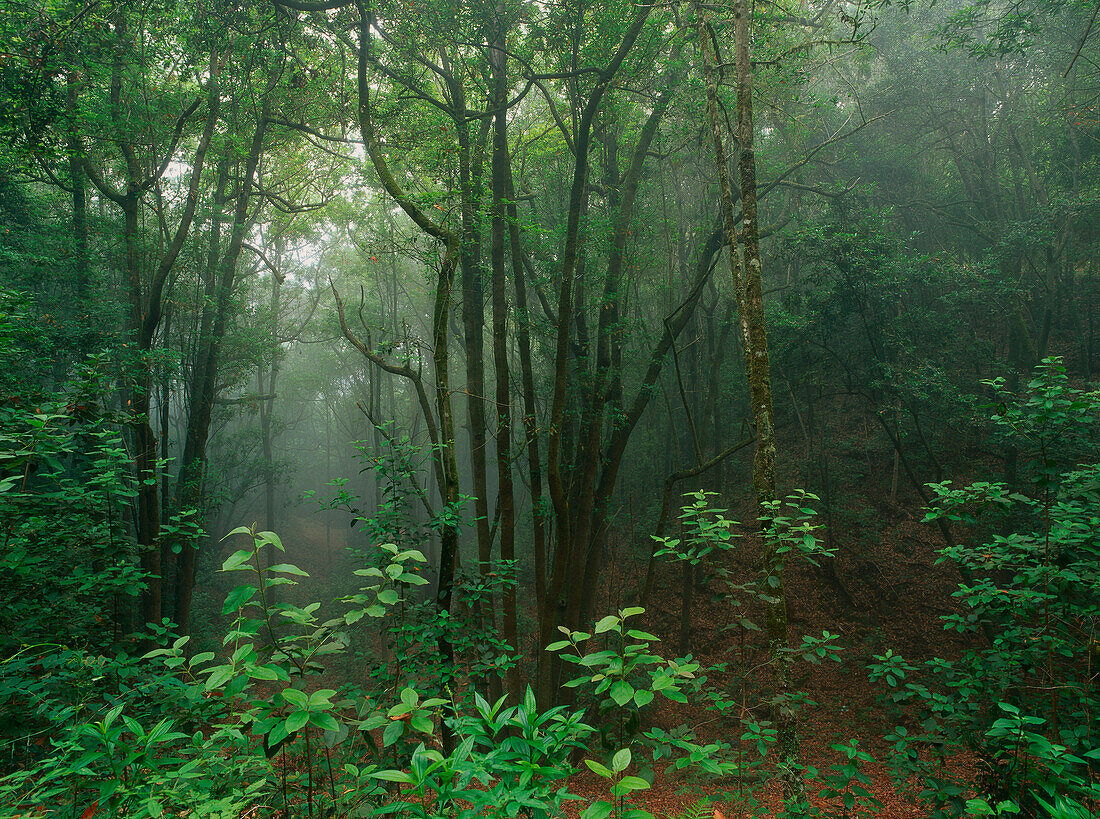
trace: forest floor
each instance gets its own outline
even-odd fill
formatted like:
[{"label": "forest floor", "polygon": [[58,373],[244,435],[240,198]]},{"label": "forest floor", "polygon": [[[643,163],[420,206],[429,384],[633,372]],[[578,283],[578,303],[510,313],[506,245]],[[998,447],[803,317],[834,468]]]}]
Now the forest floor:
[{"label": "forest floor", "polygon": [[[817,567],[804,563],[792,566],[786,578],[791,643],[796,646],[805,634],[818,636],[827,629],[843,647],[840,663],[802,664],[793,681],[796,690],[805,692],[815,704],[804,711],[799,729],[803,762],[825,772],[844,758],[833,746],[854,740],[876,760],[862,768],[872,781],[870,790],[881,805],[862,814],[890,819],[912,819],[927,816],[927,808],[894,786],[886,763],[888,746],[883,737],[894,727],[878,699],[883,689],[869,680],[866,665],[889,648],[912,662],[958,654],[967,644],[954,633],[945,631],[939,618],[956,610],[952,592],[960,580],[952,566],[935,564],[941,544],[930,526],[920,523],[916,516],[885,502],[875,513],[878,523],[875,539],[840,545],[836,558]],[[690,647],[704,667],[725,662],[728,671],[710,677],[709,681],[724,691],[736,690],[735,669],[759,667],[764,658],[761,633],[750,631],[745,649],[727,625],[753,610],[731,606],[724,579],[712,575],[694,596]],[[653,789],[637,793],[635,803],[661,817],[680,815],[704,797],[737,791],[736,783],[722,783],[717,789],[702,776],[687,779],[677,771],[668,776],[658,773]],[[656,649],[671,657],[678,632],[682,582],[678,572],[666,567],[658,579],[644,628],[665,638]],[[722,739],[736,743],[738,736],[721,736],[721,731],[741,731],[717,720],[713,712],[666,703],[654,720],[665,729],[687,723],[703,740]],[[737,794],[716,804],[727,819],[773,816],[782,803],[777,784],[756,790],[757,808]],[[569,782],[574,793],[607,799],[607,783],[585,769]],[[732,577],[753,577],[760,557],[747,542],[727,566]],[[950,764],[963,781],[976,780],[976,760],[957,756]],[[630,588],[631,578],[608,576],[608,601],[614,588]],[[745,703],[745,707],[765,719],[767,710]],[[624,565],[612,558],[608,565]]]}]

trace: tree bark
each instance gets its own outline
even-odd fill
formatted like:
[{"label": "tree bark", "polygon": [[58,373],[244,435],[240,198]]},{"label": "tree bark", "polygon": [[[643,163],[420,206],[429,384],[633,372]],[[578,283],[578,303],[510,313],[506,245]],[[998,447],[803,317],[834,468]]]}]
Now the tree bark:
[{"label": "tree bark", "polygon": [[[642,6],[636,13],[612,59],[601,72],[580,116],[574,135],[575,166],[570,191],[558,308],[551,413],[549,425],[547,464],[547,481],[556,524],[555,565],[540,618],[540,648],[554,639],[559,601],[565,581],[567,568],[572,561],[572,519],[566,494],[561,461],[570,339],[570,327],[574,309],[573,283],[580,255],[580,224],[586,196],[592,126],[606,91],[626,56],[633,47],[651,10],[652,6]],[[538,690],[540,701],[547,706],[554,698],[552,663],[544,663],[540,670]]]},{"label": "tree bark", "polygon": [[[492,190],[491,258],[492,280],[493,347],[495,374],[496,441],[496,460],[498,483],[497,515],[501,558],[509,585],[504,587],[502,600],[503,636],[514,652],[519,649],[516,604],[516,582],[514,536],[514,506],[511,452],[511,405],[507,326],[507,278],[505,262],[505,233],[508,214],[506,196],[511,170],[508,152],[507,129],[507,61],[503,14],[497,20],[499,27],[496,42],[491,45],[489,53],[492,75],[493,91]],[[518,670],[514,662],[505,674],[506,691],[517,701],[521,697]]]},{"label": "tree bark", "polygon": [[[228,325],[230,303],[236,282],[237,265],[247,230],[251,223],[249,209],[270,112],[269,98],[265,94],[237,193],[228,247],[218,260],[215,304],[205,306],[213,312],[212,325],[208,325],[204,314],[204,326],[209,326],[209,334],[200,339],[197,374],[201,378],[193,384],[177,494],[177,508],[181,511],[201,509],[206,463],[206,454],[213,408],[217,395],[217,377],[223,339]],[[184,545],[181,553],[177,595],[176,615],[181,633],[189,634],[190,615],[200,542]]]},{"label": "tree bark", "polygon": [[[461,238],[431,219],[404,190],[390,169],[375,133],[371,117],[369,66],[372,17],[364,3],[359,2],[359,49],[357,68],[358,116],[364,147],[385,190],[421,230],[443,244],[443,255],[440,261],[436,283],[432,325],[436,412],[438,416],[438,438],[432,442],[439,490],[447,513],[440,532],[439,580],[436,601],[437,611],[448,614],[452,605],[454,575],[458,544],[458,524],[454,522],[460,499],[454,437],[454,422],[450,396],[449,373],[449,316],[452,289],[460,252]],[[449,635],[444,628],[438,640],[438,650],[444,668],[454,668],[454,649]],[[445,754],[453,751],[455,736],[445,721],[440,729]],[[422,403],[426,424],[433,425],[430,409]],[[341,310],[341,323],[347,337],[348,331]],[[443,683],[449,688],[449,679]]]},{"label": "tree bark", "polygon": [[[717,102],[717,87],[712,70],[718,59],[711,52],[710,34],[703,6],[696,4],[698,35],[706,87],[708,116],[711,124],[731,274],[737,302],[756,444],[753,468],[753,484],[761,530],[766,529],[770,513],[767,506],[777,500],[776,455],[767,339],[762,293],[753,126],[749,10],[746,0],[736,0],[733,9],[734,18],[738,156],[742,215],[741,249],[739,253],[732,192]],[[763,557],[765,584],[765,621],[775,685],[772,716],[777,732],[778,769],[787,803],[801,803],[806,797],[800,770],[796,714],[789,700],[790,676],[786,653],[789,643],[783,564],[775,543],[765,538]],[[743,254],[743,269],[738,256]]]}]

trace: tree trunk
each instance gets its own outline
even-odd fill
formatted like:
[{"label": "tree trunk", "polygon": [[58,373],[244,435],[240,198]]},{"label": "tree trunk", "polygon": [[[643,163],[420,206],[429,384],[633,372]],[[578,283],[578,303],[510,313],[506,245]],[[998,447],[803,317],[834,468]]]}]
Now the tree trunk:
[{"label": "tree trunk", "polygon": [[[204,306],[213,312],[209,335],[200,339],[196,372],[197,379],[193,384],[177,494],[177,507],[180,511],[201,510],[206,462],[206,454],[213,408],[217,395],[217,377],[222,344],[228,324],[230,304],[236,280],[237,264],[249,223],[249,207],[252,197],[253,182],[262,152],[264,136],[268,122],[270,102],[265,96],[253,136],[236,199],[229,244],[218,260],[215,304]],[[181,552],[176,601],[176,616],[181,633],[189,634],[190,615],[200,542],[185,544]]]},{"label": "tree trunk", "polygon": [[[766,528],[769,516],[768,505],[776,500],[776,455],[767,340],[762,293],[752,104],[749,11],[746,0],[737,0],[734,7],[735,60],[738,122],[739,167],[742,214],[743,270],[740,262],[733,199],[717,101],[717,88],[712,71],[717,58],[710,51],[711,41],[703,8],[697,4],[699,42],[707,90],[707,108],[711,125],[733,285],[737,301],[756,443],[753,471],[753,482],[761,531]],[[778,769],[787,803],[801,803],[806,797],[800,770],[796,715],[789,700],[790,682],[789,665],[786,655],[789,643],[782,557],[776,552],[779,544],[765,540],[763,562],[766,590],[765,620],[776,689],[772,716],[777,732]]]},{"label": "tree trunk", "polygon": [[[495,372],[495,396],[497,423],[496,454],[498,485],[498,508],[500,552],[506,578],[512,582],[503,589],[503,636],[513,652],[519,649],[516,603],[516,585],[518,574],[515,569],[514,528],[514,505],[511,454],[511,406],[507,327],[507,279],[505,261],[505,235],[507,216],[507,178],[511,175],[507,136],[507,61],[502,17],[498,38],[489,51],[493,83],[493,105],[495,112],[493,127],[491,256],[492,284],[493,346]],[[518,669],[513,663],[505,675],[506,690],[517,702],[520,696]]]},{"label": "tree trunk", "polygon": [[[452,289],[462,238],[431,219],[405,191],[391,171],[373,128],[371,115],[368,67],[370,60],[372,18],[365,4],[357,3],[360,16],[357,70],[358,118],[365,149],[385,190],[421,230],[443,244],[444,252],[439,265],[432,322],[436,412],[438,417],[438,427],[434,423],[423,392],[418,387],[418,399],[433,442],[435,470],[440,492],[447,514],[440,532],[439,581],[436,602],[438,612],[449,612],[452,604],[453,582],[458,543],[458,525],[454,518],[459,502],[459,486],[455,453],[454,424],[449,385],[449,318]],[[450,637],[444,629],[438,640],[438,650],[444,668],[453,668],[454,652]],[[453,751],[455,736],[445,721],[440,731],[444,753]],[[346,337],[351,337],[344,321],[341,306],[341,323]]]},{"label": "tree trunk", "polygon": [[[561,462],[571,324],[574,308],[573,282],[580,256],[580,223],[586,195],[592,125],[605,93],[618,69],[637,39],[652,7],[643,5],[636,13],[614,56],[600,74],[579,119],[574,138],[575,166],[570,192],[558,308],[551,412],[548,440],[547,469],[548,488],[554,511],[556,530],[554,569],[546,597],[544,611],[540,613],[540,648],[553,641],[558,621],[559,602],[569,565],[573,562],[573,518],[566,495]],[[540,702],[547,706],[554,698],[553,661],[541,666],[538,690]]]}]

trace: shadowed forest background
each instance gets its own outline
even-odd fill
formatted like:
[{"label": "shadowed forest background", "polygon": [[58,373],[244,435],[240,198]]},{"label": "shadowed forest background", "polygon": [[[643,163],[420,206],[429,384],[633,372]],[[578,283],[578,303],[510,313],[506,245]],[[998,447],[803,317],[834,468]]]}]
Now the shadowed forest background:
[{"label": "shadowed forest background", "polygon": [[1095,0],[658,3],[571,0],[0,0],[0,817],[425,817],[1030,817],[1088,819],[1100,803],[1100,581],[1100,27]]}]

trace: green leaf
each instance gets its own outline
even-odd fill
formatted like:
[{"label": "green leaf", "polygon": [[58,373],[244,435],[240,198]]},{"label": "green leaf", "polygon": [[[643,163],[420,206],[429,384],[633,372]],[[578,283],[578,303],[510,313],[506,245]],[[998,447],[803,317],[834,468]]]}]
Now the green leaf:
[{"label": "green leaf", "polygon": [[618,706],[623,707],[634,698],[634,688],[628,683],[622,680],[618,680],[611,686],[610,693],[610,697]]},{"label": "green leaf", "polygon": [[224,572],[239,570],[250,561],[253,555],[253,550],[243,549],[235,552],[226,559],[220,570]]},{"label": "green leaf", "polygon": [[285,729],[288,734],[292,734],[306,725],[310,718],[310,712],[299,709],[288,716],[285,722]]},{"label": "green leaf", "polygon": [[252,599],[258,589],[254,586],[250,585],[243,585],[235,588],[228,594],[223,605],[222,614],[229,614],[237,611]]},{"label": "green leaf", "polygon": [[233,678],[235,671],[233,667],[229,665],[223,665],[206,670],[210,673],[205,684],[205,690],[210,691],[222,686]]},{"label": "green leaf", "polygon": [[289,735],[286,729],[285,721],[280,720],[270,730],[267,737],[267,741],[269,745],[274,745],[286,739]]},{"label": "green leaf", "polygon": [[588,806],[582,813],[580,819],[607,819],[611,814],[614,808],[611,803],[604,801],[597,801]]},{"label": "green leaf", "polygon": [[611,768],[615,772],[622,772],[630,765],[631,759],[631,752],[629,748],[622,748],[613,756]]},{"label": "green leaf", "polygon": [[308,573],[293,564],[285,563],[282,563],[271,566],[268,571],[305,577],[309,577]]},{"label": "green leaf", "polygon": [[201,652],[192,657],[188,664],[189,668],[195,668],[215,658],[214,652]]},{"label": "green leaf", "polygon": [[276,532],[267,531],[258,533],[257,540],[262,544],[271,544],[280,551],[285,551],[285,548]]},{"label": "green leaf", "polygon": [[308,695],[304,692],[298,689],[292,688],[288,688],[281,691],[285,700],[298,708],[305,709],[308,704]]},{"label": "green leaf", "polygon": [[309,695],[308,704],[309,710],[318,710],[325,707],[331,707],[331,697],[337,692],[332,689],[319,689]]},{"label": "green leaf", "polygon": [[633,697],[634,701],[639,708],[644,707],[650,703],[651,703],[655,696],[652,691],[645,689],[637,689],[634,693]]},{"label": "green leaf", "polygon": [[625,792],[648,789],[651,787],[649,782],[637,776],[625,776],[617,783],[617,787]]},{"label": "green leaf", "polygon": [[383,743],[386,748],[392,745],[403,735],[404,725],[402,721],[396,720],[389,723],[384,730],[383,735]]},{"label": "green leaf", "polygon": [[613,771],[601,763],[587,758],[584,761],[587,766],[595,773],[600,776],[606,778],[613,779],[615,775]]},{"label": "green leaf", "polygon": [[247,673],[250,678],[268,681],[275,681],[279,679],[279,675],[273,667],[266,665],[258,665],[248,669]]},{"label": "green leaf", "polygon": [[596,625],[594,629],[594,633],[597,634],[603,633],[618,628],[620,623],[620,619],[613,615],[609,615],[602,618]]},{"label": "green leaf", "polygon": [[410,773],[398,770],[383,770],[370,773],[370,777],[381,780],[407,784],[415,784],[416,780]]},{"label": "green leaf", "polygon": [[309,724],[310,724],[323,730],[335,732],[339,730],[340,724],[331,714],[323,712],[314,712],[309,715]]},{"label": "green leaf", "polygon": [[645,609],[641,607],[628,607],[622,610],[621,615],[624,619],[633,616],[641,615],[645,613]]}]

